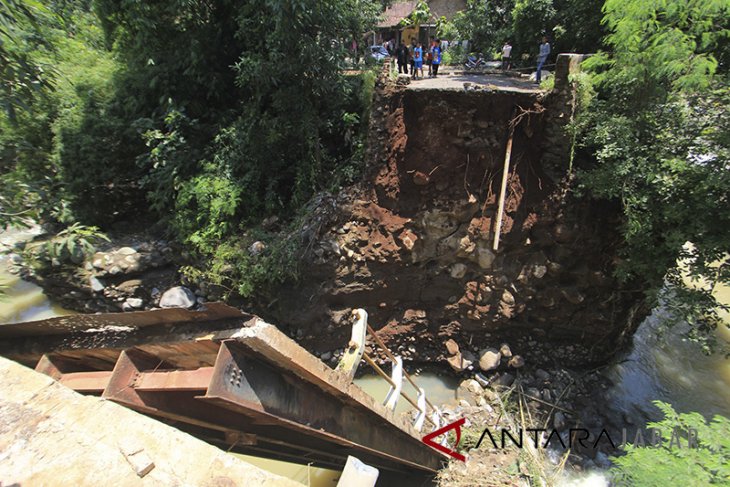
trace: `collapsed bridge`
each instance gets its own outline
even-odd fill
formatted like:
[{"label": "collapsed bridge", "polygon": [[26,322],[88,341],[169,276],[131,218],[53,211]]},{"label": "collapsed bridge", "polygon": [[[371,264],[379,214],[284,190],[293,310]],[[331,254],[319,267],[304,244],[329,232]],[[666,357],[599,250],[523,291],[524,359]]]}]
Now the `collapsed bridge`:
[{"label": "collapsed bridge", "polygon": [[[366,313],[362,313],[347,354],[334,371],[267,322],[220,303],[209,303],[203,310],[165,309],[142,312],[68,316],[0,327],[0,355],[32,367],[82,394],[96,395],[171,424],[185,432],[230,451],[331,468],[342,468],[349,454],[379,469],[388,476],[425,480],[438,469],[446,458],[420,441],[425,412],[423,406],[415,427],[354,385],[351,379],[363,353]],[[428,418],[434,429],[439,426],[439,420]]]}]

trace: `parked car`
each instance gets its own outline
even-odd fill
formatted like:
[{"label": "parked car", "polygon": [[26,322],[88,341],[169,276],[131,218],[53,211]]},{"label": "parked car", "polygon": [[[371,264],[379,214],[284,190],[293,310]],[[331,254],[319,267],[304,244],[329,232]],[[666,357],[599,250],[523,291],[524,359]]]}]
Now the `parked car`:
[{"label": "parked car", "polygon": [[388,51],[381,45],[374,45],[369,47],[369,53],[370,57],[374,59],[377,62],[381,62],[389,56]]}]

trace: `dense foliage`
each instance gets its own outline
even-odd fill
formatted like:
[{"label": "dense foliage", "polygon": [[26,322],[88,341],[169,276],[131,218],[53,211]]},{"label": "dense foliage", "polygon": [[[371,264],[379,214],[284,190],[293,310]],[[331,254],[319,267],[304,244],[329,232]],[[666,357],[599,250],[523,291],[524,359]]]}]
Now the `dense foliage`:
[{"label": "dense foliage", "polygon": [[17,109],[28,109],[28,103],[37,97],[40,92],[53,86],[52,68],[37,62],[28,53],[40,45],[47,45],[47,41],[40,35],[39,22],[43,21],[48,12],[40,3],[15,0],[3,0],[0,4],[0,71],[3,83],[0,93],[0,106],[10,120],[15,120]]},{"label": "dense foliage", "polygon": [[[74,150],[85,140],[87,171],[102,170],[100,159],[108,149],[107,143],[117,144],[115,137],[109,141],[89,140],[89,128],[97,128],[110,124],[107,107],[114,92],[112,79],[118,67],[103,47],[103,36],[94,17],[84,3],[51,2],[43,9],[33,2],[23,2],[24,8],[15,14],[15,28],[0,32],[4,45],[24,59],[32,76],[40,71],[53,75],[27,89],[17,89],[17,70],[3,71],[3,85],[12,95],[4,115],[0,115],[0,226],[10,222],[18,223],[24,217],[69,223],[75,218],[69,211],[68,202],[77,197],[74,187],[64,184],[68,179],[67,169],[74,169],[71,163],[77,155]],[[84,122],[92,117],[94,122]]]},{"label": "dense foliage", "polygon": [[579,52],[586,53],[595,52],[601,47],[604,30],[601,24],[603,0],[496,0],[492,1],[468,0],[467,10],[457,16],[454,22],[459,37],[472,40],[473,49],[491,54],[497,54],[506,40],[510,40],[513,46],[512,58],[514,62],[534,66],[538,45],[543,35],[547,36],[553,47],[553,52]]},{"label": "dense foliage", "polygon": [[[373,81],[371,72],[349,77],[342,72],[349,42],[370,29],[381,6],[365,0],[235,2],[231,0],[158,2],[98,0],[54,1],[43,7],[31,0],[9,0],[0,4],[0,29],[4,114],[0,116],[0,225],[20,222],[26,217],[61,226],[77,222],[110,228],[115,221],[159,221],[158,229],[178,238],[199,256],[212,281],[235,282],[243,295],[253,287],[280,279],[271,265],[253,273],[247,259],[245,229],[274,214],[290,222],[313,194],[351,181],[358,174]],[[286,243],[279,253],[273,244],[261,261],[280,254],[282,260],[292,259],[294,244]]]},{"label": "dense foliage", "polygon": [[[610,49],[591,58],[584,65],[593,72],[592,81],[597,92],[590,106],[583,111],[584,149],[595,164],[587,167],[579,175],[585,189],[595,197],[620,200],[626,215],[624,260],[619,270],[623,277],[649,283],[656,294],[666,278],[680,298],[672,300],[678,311],[675,315],[698,325],[693,330],[694,338],[707,338],[715,322],[696,318],[713,310],[715,304],[711,293],[717,282],[730,282],[730,136],[728,57],[730,50],[730,4],[722,0],[692,0],[649,2],[641,0],[608,0],[605,5],[605,22],[611,33],[605,40]],[[710,284],[695,289],[687,288],[683,280],[682,269],[697,278],[702,275]],[[678,259],[684,260],[684,267],[675,266]]]},{"label": "dense foliage", "polygon": [[[660,487],[670,485],[728,485],[730,481],[730,419],[717,415],[709,423],[698,413],[677,414],[669,404],[655,401],[665,417],[660,421],[648,424],[648,427],[658,431],[663,441],[659,446],[626,445],[626,454],[614,459],[615,465],[612,470],[614,483],[619,486],[655,486]],[[688,432],[693,429],[692,435],[697,441],[696,448],[689,448]]]}]

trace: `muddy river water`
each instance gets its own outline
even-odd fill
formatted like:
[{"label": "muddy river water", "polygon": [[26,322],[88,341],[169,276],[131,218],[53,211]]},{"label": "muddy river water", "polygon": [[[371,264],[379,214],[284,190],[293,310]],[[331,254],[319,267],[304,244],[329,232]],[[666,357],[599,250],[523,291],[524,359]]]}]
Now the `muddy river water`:
[{"label": "muddy river water", "polygon": [[[611,394],[612,406],[621,411],[636,424],[657,418],[657,410],[650,402],[657,399],[671,403],[679,412],[696,411],[707,417],[718,414],[730,417],[730,360],[718,355],[704,356],[695,345],[682,340],[678,329],[670,332],[663,338],[658,338],[657,334],[663,309],[659,307],[640,327],[634,338],[634,344],[619,363],[608,368],[605,372],[614,384]],[[5,293],[0,298],[0,324],[36,320],[71,313],[50,302],[38,286],[24,281],[7,272],[7,257],[0,254],[0,283]],[[311,486],[333,485],[338,472],[266,460],[245,456],[246,460]],[[433,373],[422,373],[418,381],[434,404],[454,402],[458,379]],[[382,399],[388,391],[388,384],[377,376],[366,376],[355,380],[363,389],[377,399]],[[0,253],[19,238],[27,238],[27,234],[0,235]],[[725,303],[730,303],[730,287],[716,289],[718,298]],[[730,343],[730,330],[718,330],[718,339]],[[407,402],[401,400],[398,411],[407,411]],[[730,316],[725,312],[724,319],[730,322]]]}]

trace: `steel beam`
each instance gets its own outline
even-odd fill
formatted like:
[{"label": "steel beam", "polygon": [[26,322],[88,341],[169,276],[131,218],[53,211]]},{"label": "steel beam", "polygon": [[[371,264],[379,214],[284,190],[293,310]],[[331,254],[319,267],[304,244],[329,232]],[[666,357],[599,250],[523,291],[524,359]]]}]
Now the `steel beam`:
[{"label": "steel beam", "polygon": [[276,367],[247,353],[245,345],[234,340],[227,340],[222,343],[216,363],[214,375],[205,397],[208,401],[235,411],[247,411],[256,415],[262,421],[277,423],[298,433],[311,436],[338,445],[346,446],[356,451],[391,462],[396,462],[410,467],[432,472],[439,468],[443,457],[423,445],[418,439],[386,423],[383,419],[373,415],[370,410],[349,404],[327,394],[323,394],[321,390],[293,375],[282,367]]},{"label": "steel beam", "polygon": [[141,372],[134,382],[135,391],[158,392],[206,391],[213,375],[214,367],[204,367],[193,370],[153,371],[145,372]]},{"label": "steel beam", "polygon": [[335,466],[343,464],[349,454],[383,470],[424,479],[439,468],[446,457],[422,444],[418,432],[351,382],[346,374],[334,371],[271,325],[254,317],[245,327],[206,332],[190,324],[175,328],[171,336],[164,336],[157,326],[131,332],[100,345],[88,337],[91,348],[76,343],[72,349],[58,347],[54,353],[41,357],[36,369],[81,392],[100,393],[105,398],[186,429],[199,431],[233,448],[259,451],[273,457],[285,451],[303,463],[317,463]]},{"label": "steel beam", "polygon": [[224,432],[234,432],[245,431],[250,422],[240,416],[232,414],[224,410],[217,410],[195,399],[195,392],[174,390],[165,392],[137,390],[136,383],[144,373],[169,368],[168,364],[156,357],[136,349],[122,351],[102,397],[147,414],[171,420],[200,426]]},{"label": "steel beam", "polygon": [[106,388],[112,375],[112,371],[93,371],[89,372],[76,372],[64,374],[57,380],[62,384],[81,393],[102,394]]}]

